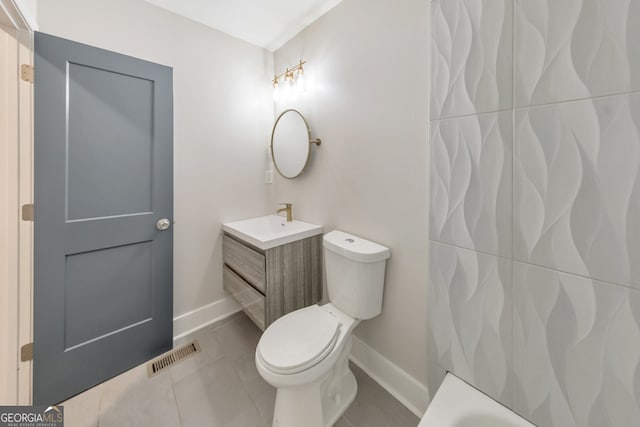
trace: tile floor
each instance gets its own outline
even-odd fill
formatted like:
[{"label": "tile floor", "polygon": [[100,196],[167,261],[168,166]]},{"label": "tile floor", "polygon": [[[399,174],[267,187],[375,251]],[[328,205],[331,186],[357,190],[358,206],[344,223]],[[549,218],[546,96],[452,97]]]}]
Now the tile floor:
[{"label": "tile floor", "polygon": [[[275,390],[260,377],[254,365],[254,353],[261,331],[243,314],[238,314],[216,325],[202,329],[176,342],[177,347],[196,338],[199,342],[203,352],[182,361],[169,369],[151,378],[147,378],[146,365],[141,365],[64,402],[65,427],[144,427],[185,426],[271,427],[275,397]],[[359,388],[356,399],[335,426],[342,427],[415,427],[420,420],[362,371],[352,364]]]}]

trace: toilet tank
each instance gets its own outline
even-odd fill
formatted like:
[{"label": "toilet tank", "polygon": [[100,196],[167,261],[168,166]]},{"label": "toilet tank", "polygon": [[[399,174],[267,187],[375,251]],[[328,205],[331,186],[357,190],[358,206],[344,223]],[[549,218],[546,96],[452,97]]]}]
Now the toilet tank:
[{"label": "toilet tank", "polygon": [[338,230],[325,234],[323,240],[326,278],[330,302],[345,313],[355,318],[365,320],[376,316],[381,313],[385,273],[386,259],[390,257],[390,250],[383,246],[367,240]]}]

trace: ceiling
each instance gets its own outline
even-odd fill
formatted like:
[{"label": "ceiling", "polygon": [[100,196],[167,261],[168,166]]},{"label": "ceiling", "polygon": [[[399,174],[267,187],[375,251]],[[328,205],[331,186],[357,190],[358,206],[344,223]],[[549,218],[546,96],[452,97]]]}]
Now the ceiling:
[{"label": "ceiling", "polygon": [[278,49],[283,44],[335,6],[343,0],[191,0],[145,0],[152,4],[211,27],[235,37],[271,51]]}]

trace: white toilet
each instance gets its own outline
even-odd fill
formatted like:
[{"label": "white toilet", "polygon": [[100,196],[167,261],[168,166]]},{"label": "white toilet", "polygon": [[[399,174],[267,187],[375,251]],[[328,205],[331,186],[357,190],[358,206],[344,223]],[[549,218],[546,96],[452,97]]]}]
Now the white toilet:
[{"label": "white toilet", "polygon": [[257,368],[261,376],[277,389],[273,427],[328,427],[336,422],[355,398],[357,387],[355,378],[348,366],[348,359],[351,347],[351,333],[360,321],[375,317],[381,313],[386,259],[390,257],[390,250],[383,246],[334,229],[323,237],[326,278],[330,303],[322,306],[314,305],[297,310],[278,319],[267,328],[257,346],[255,359]]}]

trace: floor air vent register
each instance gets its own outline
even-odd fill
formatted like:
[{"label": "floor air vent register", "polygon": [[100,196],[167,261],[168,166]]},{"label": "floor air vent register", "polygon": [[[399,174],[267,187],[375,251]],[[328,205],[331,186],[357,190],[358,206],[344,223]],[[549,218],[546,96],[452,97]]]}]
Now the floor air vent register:
[{"label": "floor air vent register", "polygon": [[200,347],[197,341],[192,342],[179,348],[173,350],[147,364],[147,372],[149,377],[151,377],[162,371],[191,356],[196,354],[201,351]]}]

